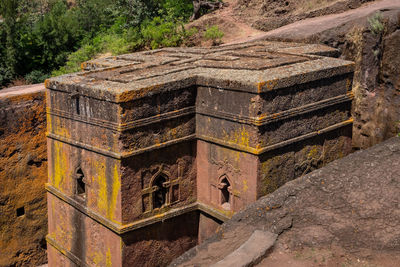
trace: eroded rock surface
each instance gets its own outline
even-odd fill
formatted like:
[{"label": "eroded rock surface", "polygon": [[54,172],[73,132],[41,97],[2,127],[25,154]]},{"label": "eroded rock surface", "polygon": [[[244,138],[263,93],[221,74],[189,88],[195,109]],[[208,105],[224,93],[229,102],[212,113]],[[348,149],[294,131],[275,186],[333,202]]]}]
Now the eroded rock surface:
[{"label": "eroded rock surface", "polygon": [[285,243],[288,248],[293,249],[301,247],[328,248],[332,246],[337,246],[349,251],[364,249],[392,252],[400,250],[400,161],[400,138],[396,137],[371,148],[354,153],[309,174],[292,181],[238,213],[229,221],[223,225],[217,234],[199,246],[192,249],[176,260],[171,266],[208,266],[212,263],[217,262],[236,249],[248,238],[255,229],[270,231],[279,235],[278,243]]},{"label": "eroded rock surface", "polygon": [[46,245],[45,236],[47,232],[47,211],[44,185],[47,179],[47,161],[45,133],[46,129],[45,94],[43,85],[36,88],[28,87],[2,90],[0,94],[0,266],[35,266],[47,262],[46,255]]},{"label": "eroded rock surface", "polygon": [[353,132],[353,147],[358,148],[366,148],[384,141],[400,132],[400,115],[398,107],[400,102],[399,69],[400,55],[399,51],[400,43],[400,2],[395,0],[377,1],[366,6],[339,14],[335,14],[301,21],[275,29],[255,39],[260,39],[309,42],[314,43],[323,43],[338,48],[341,52],[341,58],[354,61],[356,65],[353,87],[355,98],[353,104],[354,127]]}]

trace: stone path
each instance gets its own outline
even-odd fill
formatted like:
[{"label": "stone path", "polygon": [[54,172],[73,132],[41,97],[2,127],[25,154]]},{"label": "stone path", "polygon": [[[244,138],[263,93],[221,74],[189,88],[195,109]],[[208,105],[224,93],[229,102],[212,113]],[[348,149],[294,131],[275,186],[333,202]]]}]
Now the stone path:
[{"label": "stone path", "polygon": [[25,94],[38,92],[43,90],[44,92],[45,88],[44,84],[35,84],[33,85],[29,85],[12,87],[0,90],[0,98],[5,97],[13,96],[16,95],[20,95]]},{"label": "stone path", "polygon": [[336,28],[352,21],[362,20],[363,18],[368,17],[379,11],[396,10],[400,10],[400,0],[383,0],[370,3],[362,7],[347,11],[342,13],[329,15],[307,19],[296,22],[276,29],[265,33],[260,33],[250,38],[237,40],[231,43],[237,43],[258,40],[281,40],[302,41],[325,31]]}]

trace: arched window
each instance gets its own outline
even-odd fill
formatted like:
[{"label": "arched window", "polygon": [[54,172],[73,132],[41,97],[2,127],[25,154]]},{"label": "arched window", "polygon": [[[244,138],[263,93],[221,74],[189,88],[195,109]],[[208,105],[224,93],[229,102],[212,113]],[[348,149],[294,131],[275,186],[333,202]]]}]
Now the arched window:
[{"label": "arched window", "polygon": [[225,203],[230,203],[230,194],[228,190],[228,189],[230,186],[230,185],[229,181],[225,178],[221,181],[221,205],[223,205]]},{"label": "arched window", "polygon": [[[171,179],[171,174],[166,170],[164,170],[164,166],[162,164],[156,173],[154,173],[146,187],[142,189],[142,213],[155,212],[162,212],[164,208],[171,206],[180,201],[180,188],[179,183],[182,176],[182,172],[180,167],[178,170],[178,179]],[[142,186],[145,186],[145,182],[142,182]]]},{"label": "arched window", "polygon": [[84,174],[81,168],[78,168],[76,172],[76,195],[81,196],[79,197],[85,198],[86,194],[86,187]]},{"label": "arched window", "polygon": [[160,208],[164,206],[168,202],[167,198],[168,198],[169,187],[168,178],[162,174],[158,175],[153,181],[152,187],[153,189],[153,198],[152,196],[153,202],[153,209]]},{"label": "arched window", "polygon": [[219,203],[223,209],[228,210],[230,210],[232,205],[232,189],[231,184],[226,176],[224,176],[220,178],[220,181],[218,185],[218,189],[220,190],[219,196],[220,194],[220,203]]}]

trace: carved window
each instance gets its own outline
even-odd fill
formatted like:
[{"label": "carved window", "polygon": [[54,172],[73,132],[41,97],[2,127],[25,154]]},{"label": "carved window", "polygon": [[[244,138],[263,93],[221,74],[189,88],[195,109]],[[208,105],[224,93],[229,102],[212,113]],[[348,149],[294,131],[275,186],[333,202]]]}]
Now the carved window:
[{"label": "carved window", "polygon": [[233,190],[232,189],[231,184],[226,176],[225,176],[220,179],[220,183],[218,184],[218,188],[220,192],[220,204],[222,208],[226,210],[230,210],[232,205],[232,194]]},{"label": "carved window", "polygon": [[160,175],[154,179],[152,187],[153,189],[153,198],[152,196],[153,204],[153,209],[160,208],[167,204],[167,199],[169,196],[169,185],[170,185],[167,178],[163,175]]},{"label": "carved window", "polygon": [[21,216],[25,215],[25,211],[24,207],[21,207],[16,210],[17,216],[17,217],[21,217]]},{"label": "carved window", "polygon": [[72,93],[70,96],[73,101],[73,105],[75,110],[75,113],[78,115],[80,115],[81,111],[80,113],[80,101],[79,94],[77,93]]},{"label": "carved window", "polygon": [[76,114],[79,115],[80,115],[80,100],[78,95],[75,99]]},{"label": "carved window", "polygon": [[169,173],[163,170],[163,166],[160,166],[158,172],[151,178],[150,182],[147,187],[142,189],[142,209],[143,213],[157,211],[162,208],[167,207],[179,201],[180,196],[180,192],[179,183],[181,175],[181,167],[178,173],[179,177],[178,179],[172,180]]},{"label": "carved window", "polygon": [[86,196],[86,188],[85,177],[83,172],[81,168],[78,168],[76,172],[76,195],[78,195],[80,197],[85,198]]}]

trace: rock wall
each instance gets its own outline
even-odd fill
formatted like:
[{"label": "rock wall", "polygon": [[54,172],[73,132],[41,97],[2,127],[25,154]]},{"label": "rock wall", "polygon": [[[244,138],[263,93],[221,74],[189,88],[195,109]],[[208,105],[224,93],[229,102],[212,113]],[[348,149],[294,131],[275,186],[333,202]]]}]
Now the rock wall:
[{"label": "rock wall", "polygon": [[[321,32],[314,33],[310,32],[306,33],[303,38],[297,36],[292,40],[316,43],[320,42],[339,49],[343,59],[354,61],[356,65],[353,82],[353,92],[355,96],[352,107],[352,115],[354,119],[353,130],[353,148],[358,149],[365,149],[397,135],[400,131],[400,70],[399,66],[400,62],[400,5],[394,1],[382,1],[380,6],[378,1],[376,6],[370,8],[369,12],[353,10],[354,14],[345,19],[339,20],[342,24]],[[290,41],[292,38],[284,38]]]},{"label": "rock wall", "polygon": [[[398,160],[400,153],[400,138],[395,137],[366,150],[358,151],[344,158],[333,162],[322,168],[287,183],[272,193],[260,199],[235,215],[220,227],[219,231],[200,245],[193,248],[172,262],[170,266],[211,266],[227,256],[241,246],[250,237],[254,230],[268,231],[278,235],[276,246],[272,250],[282,247],[292,251],[299,248],[309,247],[314,249],[323,248],[341,248],[349,252],[356,253],[360,256],[368,250],[370,254],[367,258],[376,253],[391,252],[398,254],[400,249],[400,216],[398,205],[400,198],[400,178],[397,174],[400,169],[400,164]],[[285,261],[283,266],[301,266],[289,261]],[[302,266],[338,266],[340,265],[315,264]],[[380,263],[379,266],[395,266],[387,264]]]},{"label": "rock wall", "polygon": [[384,29],[378,32],[371,31],[371,22],[369,22],[363,27],[355,27],[347,34],[343,48],[343,54],[346,58],[354,60],[357,64],[355,75],[353,92],[355,93],[355,98],[353,106],[353,116],[355,120],[353,131],[353,146],[357,148],[366,148],[381,142],[400,133],[400,61],[400,11],[396,15],[392,12],[383,12],[381,24],[385,27]]},{"label": "rock wall", "polygon": [[44,185],[47,179],[47,158],[45,133],[46,129],[45,96],[44,90],[35,90],[27,93],[17,94],[3,90],[0,94],[0,266],[36,266],[47,262],[45,236],[47,232],[47,211]]},{"label": "rock wall", "polygon": [[353,136],[353,148],[358,149],[363,149],[379,143],[400,133],[400,111],[399,107],[400,101],[400,55],[399,51],[400,45],[400,2],[395,0],[382,0],[340,14],[334,14],[313,19],[306,19],[266,33],[254,40],[271,40],[290,41],[310,43],[322,43],[340,49],[342,59],[354,61],[356,65],[353,83],[354,98],[352,115],[354,119]]}]

